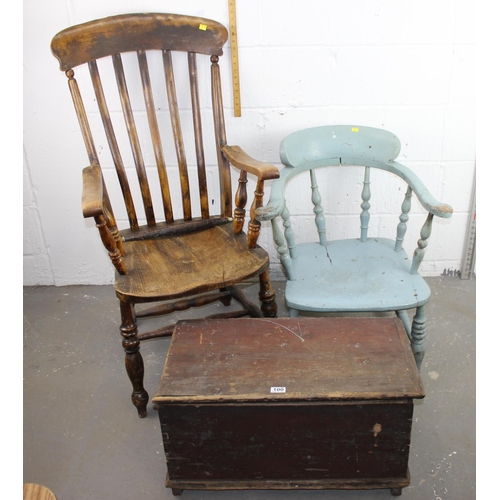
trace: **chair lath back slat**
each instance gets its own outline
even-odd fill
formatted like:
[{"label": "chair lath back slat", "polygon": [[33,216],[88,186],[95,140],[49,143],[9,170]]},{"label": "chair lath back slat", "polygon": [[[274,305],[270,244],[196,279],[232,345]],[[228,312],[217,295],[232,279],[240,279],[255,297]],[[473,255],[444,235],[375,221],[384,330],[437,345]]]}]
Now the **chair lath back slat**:
[{"label": "chair lath back slat", "polygon": [[143,157],[140,143],[128,90],[120,54],[115,54],[112,57],[124,118],[137,172],[148,226],[153,226],[156,224],[151,194],[147,178],[146,167]]},{"label": "chair lath back slat", "polygon": [[[172,51],[181,51],[187,54],[189,85],[196,155],[196,168],[199,190],[201,219],[210,218],[208,189],[197,68],[197,53],[211,56],[211,89],[220,190],[221,217],[231,217],[232,211],[230,165],[219,149],[226,144],[218,57],[227,38],[227,30],[216,22],[199,18],[166,14],[132,14],[94,21],[62,30],[52,41],[52,50],[67,75],[90,163],[100,165],[99,159],[81,94],[74,76],[73,67],[86,63],[88,66],[98,108],[123,196],[131,231],[141,230],[137,208],[142,204],[131,195],[131,181],[125,154],[120,151],[117,118],[108,106],[105,95],[109,91],[101,80],[98,67],[101,58],[111,57],[125,126],[140,189],[140,195],[147,224],[152,230],[157,224],[152,194],[155,190],[148,183],[149,160],[146,152],[151,143],[160,187],[164,216],[167,223],[174,222],[174,188],[164,152],[159,118],[153,90],[157,82],[153,82],[148,63],[152,63],[148,51],[162,51],[164,82],[159,82],[166,93],[179,175],[183,218],[186,223],[194,219],[188,167],[174,74]],[[134,88],[130,79],[128,63],[121,55],[126,52],[136,53],[150,139],[140,137],[141,124],[138,117],[134,115],[136,108],[132,101]]]},{"label": "chair lath back slat", "polygon": [[170,111],[170,115],[180,176],[180,180],[182,195],[184,220],[192,220],[191,210],[190,190],[187,164],[182,133],[181,123],[178,106],[171,52],[169,51],[163,51],[163,59],[167,92]]},{"label": "chair lath back slat", "polygon": [[161,140],[151,84],[146,52],[141,50],[137,52],[145,103],[150,131],[161,189],[165,220],[169,222],[173,221],[173,214],[169,184]]},{"label": "chair lath back slat", "polygon": [[198,178],[200,199],[200,203],[202,218],[209,218],[209,206],[205,162],[201,117],[198,84],[198,78],[196,60],[196,54],[191,52],[188,55],[188,60],[192,106],[196,153],[198,172]]},{"label": "chair lath back slat", "polygon": [[124,198],[130,226],[133,230],[137,230],[139,226],[133,199],[130,190],[129,182],[127,176],[120,151],[114,130],[104,93],[98,67],[96,61],[90,61],[88,64],[96,98],[110,150],[116,169],[119,181]]}]

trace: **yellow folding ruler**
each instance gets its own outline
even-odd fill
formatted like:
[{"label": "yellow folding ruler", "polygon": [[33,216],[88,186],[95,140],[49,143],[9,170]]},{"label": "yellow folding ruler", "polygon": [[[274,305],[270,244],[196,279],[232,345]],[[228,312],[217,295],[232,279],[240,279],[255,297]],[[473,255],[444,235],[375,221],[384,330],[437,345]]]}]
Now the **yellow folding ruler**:
[{"label": "yellow folding ruler", "polygon": [[237,36],[236,9],[236,0],[228,0],[230,35],[231,58],[232,68],[233,99],[234,103],[234,117],[241,117],[240,81],[239,76],[238,45]]}]

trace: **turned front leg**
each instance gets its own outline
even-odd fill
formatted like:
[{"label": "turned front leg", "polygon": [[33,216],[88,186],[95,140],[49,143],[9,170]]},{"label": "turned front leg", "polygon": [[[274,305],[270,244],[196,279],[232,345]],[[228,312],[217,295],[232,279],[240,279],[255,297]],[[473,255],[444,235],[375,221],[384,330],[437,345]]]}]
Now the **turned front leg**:
[{"label": "turned front leg", "polygon": [[425,307],[424,305],[417,308],[412,324],[411,337],[411,345],[413,354],[419,371],[420,371],[423,359],[425,355],[425,341],[427,330],[427,319],[425,313]]},{"label": "turned front leg", "polygon": [[131,395],[132,402],[137,409],[140,418],[146,417],[147,413],[146,409],[149,397],[143,386],[144,372],[144,365],[142,356],[139,351],[140,349],[140,342],[137,335],[137,327],[135,317],[135,313],[132,305],[124,302],[120,302],[121,314],[122,323],[120,329],[123,339],[122,344],[125,351],[125,364],[126,370],[133,387],[132,397]]},{"label": "turned front leg", "polygon": [[265,317],[276,317],[277,313],[277,305],[275,299],[276,295],[271,282],[269,272],[267,270],[259,276],[260,286],[259,297],[262,304],[260,309]]}]

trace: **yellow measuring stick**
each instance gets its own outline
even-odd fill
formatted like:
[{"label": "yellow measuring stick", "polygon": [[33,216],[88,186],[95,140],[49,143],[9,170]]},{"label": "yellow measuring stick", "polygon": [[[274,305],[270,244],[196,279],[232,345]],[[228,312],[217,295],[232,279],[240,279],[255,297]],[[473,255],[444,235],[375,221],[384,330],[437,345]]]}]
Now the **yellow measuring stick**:
[{"label": "yellow measuring stick", "polygon": [[228,0],[229,19],[230,31],[229,29],[231,53],[232,73],[233,92],[234,110],[234,117],[240,117],[241,115],[240,86],[239,75],[238,46],[237,37],[236,8],[236,0]]}]

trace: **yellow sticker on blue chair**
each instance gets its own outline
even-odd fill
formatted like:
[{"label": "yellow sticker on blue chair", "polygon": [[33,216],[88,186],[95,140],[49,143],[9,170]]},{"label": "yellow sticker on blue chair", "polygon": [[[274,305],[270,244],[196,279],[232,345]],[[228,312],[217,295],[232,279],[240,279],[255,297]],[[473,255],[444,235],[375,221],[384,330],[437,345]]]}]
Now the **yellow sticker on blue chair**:
[{"label": "yellow sticker on blue chair", "polygon": [[351,130],[353,132],[358,132],[359,130],[359,128],[357,127],[352,127]]},{"label": "yellow sticker on blue chair", "polygon": [[206,31],[207,29],[207,25],[203,24],[200,24],[199,26],[199,30]]}]

